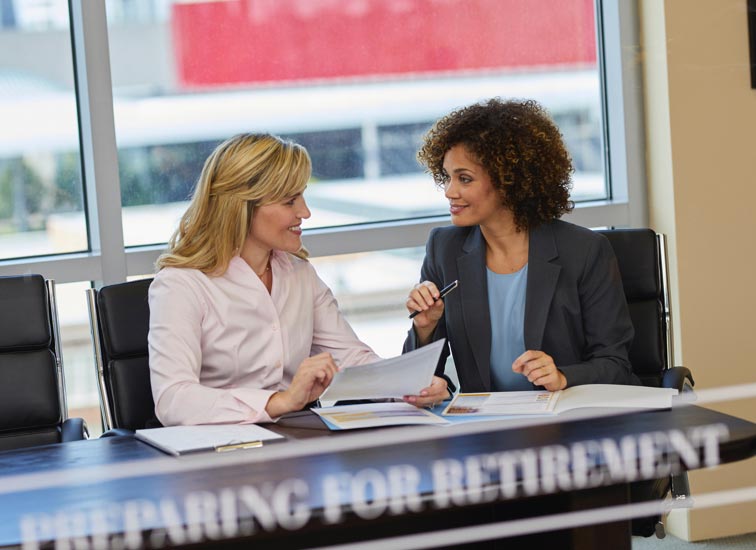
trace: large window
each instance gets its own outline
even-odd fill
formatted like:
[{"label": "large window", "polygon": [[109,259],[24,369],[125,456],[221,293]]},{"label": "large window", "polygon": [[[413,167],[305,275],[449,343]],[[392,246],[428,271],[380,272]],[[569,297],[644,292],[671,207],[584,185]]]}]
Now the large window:
[{"label": "large window", "polygon": [[74,80],[66,0],[45,2],[4,2],[0,7],[0,259],[24,257],[86,250],[88,246],[84,217]]},{"label": "large window", "polygon": [[306,227],[322,227],[446,214],[446,200],[434,188],[414,157],[422,138],[434,120],[453,109],[491,96],[538,99],[549,109],[562,130],[575,161],[575,200],[607,199],[593,0],[572,0],[556,3],[543,0],[444,0],[372,1],[230,0],[222,2],[162,2],[160,11],[127,11],[124,1],[108,0],[110,45],[125,245],[165,242],[191,191],[204,158],[218,141],[239,132],[269,131],[297,140],[309,149],[313,162],[313,182],[307,194],[315,212]]},{"label": "large window", "polygon": [[642,165],[629,155],[642,149],[632,131],[640,119],[637,100],[623,91],[641,89],[631,81],[634,65],[634,3],[617,0],[239,0],[214,1],[142,0],[7,0],[0,3],[0,276],[36,272],[61,283],[58,293],[71,412],[97,419],[94,367],[86,323],[84,288],[152,273],[155,260],[184,210],[204,159],[219,141],[238,132],[269,131],[296,140],[309,149],[315,170],[306,196],[313,210],[304,240],[322,277],[331,286],[358,334],[383,355],[398,354],[408,325],[403,305],[408,288],[417,281],[425,241],[430,228],[449,223],[446,201],[414,159],[418,144],[434,120],[452,109],[491,96],[537,99],[547,107],[562,131],[575,162],[573,198],[580,204],[569,219],[586,226],[639,224],[644,218],[643,189]]}]

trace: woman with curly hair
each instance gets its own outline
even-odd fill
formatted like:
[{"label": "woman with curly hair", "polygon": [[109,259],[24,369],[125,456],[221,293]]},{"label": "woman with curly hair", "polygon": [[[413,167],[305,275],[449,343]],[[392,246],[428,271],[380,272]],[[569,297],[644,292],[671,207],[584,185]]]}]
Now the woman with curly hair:
[{"label": "woman with curly hair", "polygon": [[[534,101],[503,101],[496,98],[457,110],[437,121],[425,137],[418,157],[448,198],[453,226],[434,229],[428,239],[420,282],[411,289],[406,304],[408,311],[417,313],[405,344],[405,352],[447,337],[463,392],[529,390],[540,387],[553,391],[580,384],[598,383],[641,384],[632,372],[627,354],[634,334],[616,261],[608,239],[592,231],[558,219],[574,207],[569,198],[573,166],[559,131],[544,109]],[[407,401],[422,405],[436,403],[448,397],[453,388],[437,381],[425,395],[408,397]],[[439,287],[458,279],[460,288],[440,301]],[[437,374],[442,375],[448,348],[439,363]]]}]

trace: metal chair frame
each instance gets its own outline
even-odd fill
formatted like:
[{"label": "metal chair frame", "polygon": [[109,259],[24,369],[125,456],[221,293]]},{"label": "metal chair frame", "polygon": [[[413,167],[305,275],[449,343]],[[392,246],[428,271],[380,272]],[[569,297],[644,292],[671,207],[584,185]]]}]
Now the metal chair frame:
[{"label": "metal chair frame", "polygon": [[101,342],[101,331],[97,301],[98,291],[92,287],[86,290],[90,328],[90,333],[95,361],[95,371],[99,396],[100,410],[103,432],[113,429],[113,420],[111,410],[111,405],[107,389],[105,378],[105,366]]},{"label": "metal chair frame", "polygon": [[61,342],[55,283],[53,279],[45,279],[45,284],[47,292],[47,303],[50,320],[55,358],[56,366],[56,376],[58,389],[60,413],[62,422],[69,418],[67,399]]}]

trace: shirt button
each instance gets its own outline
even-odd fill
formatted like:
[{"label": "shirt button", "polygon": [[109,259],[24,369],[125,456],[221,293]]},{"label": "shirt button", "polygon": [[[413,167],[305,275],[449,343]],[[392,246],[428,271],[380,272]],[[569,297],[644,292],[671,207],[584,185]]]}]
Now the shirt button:
[{"label": "shirt button", "polygon": [[283,362],[279,361],[275,363],[275,367],[278,368],[282,368],[282,363]]},{"label": "shirt button", "polygon": [[273,324],[272,327],[272,329],[274,332],[278,330],[278,326],[277,324]]}]

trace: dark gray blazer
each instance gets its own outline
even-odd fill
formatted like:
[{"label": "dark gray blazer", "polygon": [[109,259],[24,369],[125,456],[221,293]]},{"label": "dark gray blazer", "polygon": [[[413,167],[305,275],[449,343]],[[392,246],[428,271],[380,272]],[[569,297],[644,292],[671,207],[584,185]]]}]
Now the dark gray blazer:
[{"label": "dark gray blazer", "polygon": [[[610,244],[604,236],[585,228],[557,220],[530,231],[524,330],[525,347],[529,350],[540,350],[552,356],[556,365],[564,374],[569,386],[596,383],[641,384],[631,370],[628,353],[634,334],[615,257]],[[478,226],[460,227],[451,226],[433,229],[428,240],[420,279],[432,281],[440,288],[451,281],[459,280],[459,287],[445,298],[445,310],[432,339],[448,338],[463,392],[491,391],[490,355],[491,349],[491,327],[487,291],[486,262],[486,243]],[[417,348],[416,333],[411,329],[404,345],[404,352]],[[441,375],[449,350],[445,348],[436,374]]]}]

